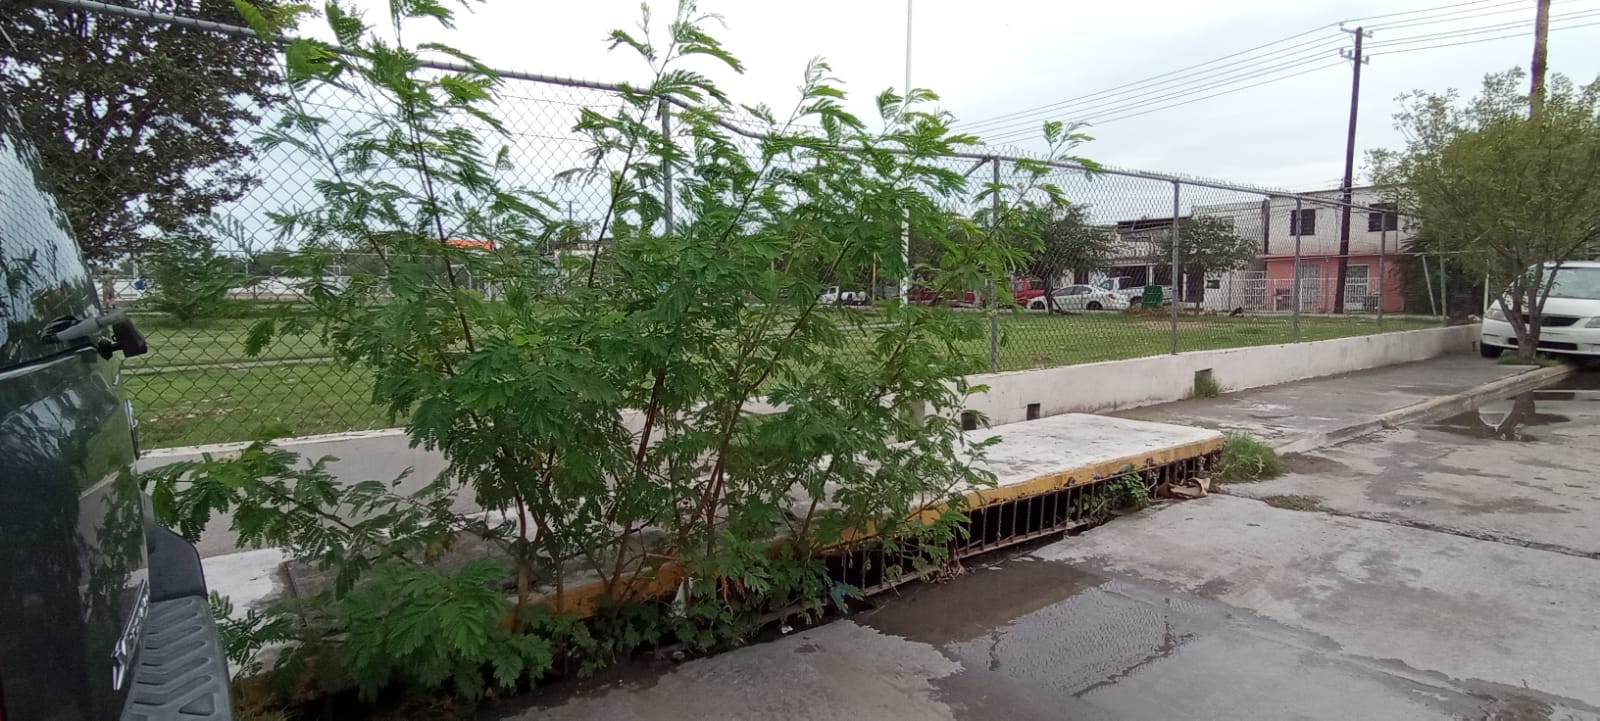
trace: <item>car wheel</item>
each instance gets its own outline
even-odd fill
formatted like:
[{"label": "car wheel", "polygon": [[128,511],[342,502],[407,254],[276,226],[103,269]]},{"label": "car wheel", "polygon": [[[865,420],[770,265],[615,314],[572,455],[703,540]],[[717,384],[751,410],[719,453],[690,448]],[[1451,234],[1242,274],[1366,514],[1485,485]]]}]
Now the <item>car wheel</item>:
[{"label": "car wheel", "polygon": [[1045,303],[1038,299],[1036,299],[1029,302],[1028,307],[1029,310],[1044,310],[1046,307]]},{"label": "car wheel", "polygon": [[1091,301],[1086,306],[1087,310],[1092,311],[1098,311],[1103,310],[1103,306],[1097,301]]},{"label": "car wheel", "polygon": [[1500,357],[1505,349],[1501,347],[1480,342],[1479,349],[1481,357],[1491,359]]}]

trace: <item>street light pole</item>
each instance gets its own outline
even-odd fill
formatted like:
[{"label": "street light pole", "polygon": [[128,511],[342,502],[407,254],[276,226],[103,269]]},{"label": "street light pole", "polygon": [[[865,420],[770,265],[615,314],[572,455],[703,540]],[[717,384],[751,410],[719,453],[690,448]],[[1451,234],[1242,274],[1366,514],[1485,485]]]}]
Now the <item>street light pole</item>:
[{"label": "street light pole", "polygon": [[[909,210],[903,214],[901,237],[903,269],[900,275],[899,294],[902,303],[909,302],[910,298],[911,265],[910,261]],[[906,0],[905,78],[903,90],[903,109],[909,107],[909,98],[911,90],[912,44],[912,12],[913,0]]]}]

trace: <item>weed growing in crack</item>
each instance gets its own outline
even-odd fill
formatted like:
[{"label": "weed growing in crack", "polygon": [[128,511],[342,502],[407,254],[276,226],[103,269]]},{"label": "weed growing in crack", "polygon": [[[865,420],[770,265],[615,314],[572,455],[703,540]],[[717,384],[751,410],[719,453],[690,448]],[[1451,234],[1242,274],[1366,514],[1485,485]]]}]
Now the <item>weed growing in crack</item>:
[{"label": "weed growing in crack", "polygon": [[1239,433],[1227,433],[1221,458],[1217,466],[1217,480],[1221,482],[1249,482],[1275,478],[1283,473],[1283,466],[1275,451],[1269,446],[1245,434]]}]

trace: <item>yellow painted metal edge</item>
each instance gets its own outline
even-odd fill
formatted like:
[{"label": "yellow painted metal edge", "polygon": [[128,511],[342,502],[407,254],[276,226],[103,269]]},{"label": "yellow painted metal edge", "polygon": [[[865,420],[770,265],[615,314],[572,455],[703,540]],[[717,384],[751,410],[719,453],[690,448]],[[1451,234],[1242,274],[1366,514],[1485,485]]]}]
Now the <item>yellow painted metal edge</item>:
[{"label": "yellow painted metal edge", "polygon": [[[1017,483],[969,492],[966,497],[968,511],[1056,490],[1088,484],[1121,474],[1131,465],[1136,471],[1172,464],[1221,451],[1224,441],[1220,437],[1162,448],[1041,475]],[[559,603],[553,593],[534,598],[534,602],[544,604],[554,612],[585,618],[595,615],[599,609],[599,600],[608,590],[604,581],[596,580],[565,589]],[[671,595],[683,578],[683,566],[677,562],[667,562],[651,571],[642,571],[629,580],[620,595],[630,598],[662,598]],[[945,509],[942,505],[922,512],[921,518],[930,523]],[[871,537],[873,529],[866,529],[865,534],[847,534],[853,540]]]}]

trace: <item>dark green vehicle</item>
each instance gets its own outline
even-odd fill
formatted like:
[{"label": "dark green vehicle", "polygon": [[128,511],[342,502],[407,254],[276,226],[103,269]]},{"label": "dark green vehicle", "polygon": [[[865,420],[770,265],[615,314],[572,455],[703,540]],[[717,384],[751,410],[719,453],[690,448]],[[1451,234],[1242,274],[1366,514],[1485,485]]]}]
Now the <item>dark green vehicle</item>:
[{"label": "dark green vehicle", "polygon": [[0,98],[0,370],[0,721],[232,718],[227,669],[209,611],[198,554],[184,539],[154,524],[133,472],[136,449],[133,415],[119,388],[119,356],[145,353],[145,341],[123,312],[101,307],[75,241],[44,180],[44,170],[13,115]]}]

